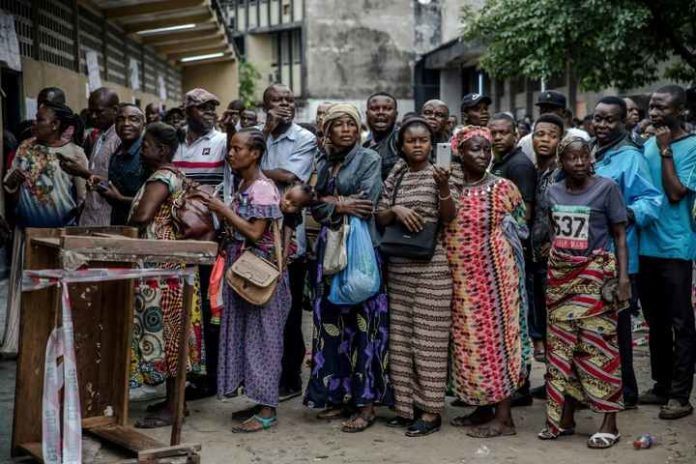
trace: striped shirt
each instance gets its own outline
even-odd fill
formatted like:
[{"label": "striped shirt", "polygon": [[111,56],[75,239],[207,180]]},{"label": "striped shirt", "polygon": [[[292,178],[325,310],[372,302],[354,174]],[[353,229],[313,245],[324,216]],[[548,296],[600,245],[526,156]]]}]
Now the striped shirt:
[{"label": "striped shirt", "polygon": [[189,144],[186,139],[180,144],[172,163],[183,172],[188,178],[201,184],[216,186],[223,182],[225,159],[227,148],[227,138],[225,134],[214,129]]}]

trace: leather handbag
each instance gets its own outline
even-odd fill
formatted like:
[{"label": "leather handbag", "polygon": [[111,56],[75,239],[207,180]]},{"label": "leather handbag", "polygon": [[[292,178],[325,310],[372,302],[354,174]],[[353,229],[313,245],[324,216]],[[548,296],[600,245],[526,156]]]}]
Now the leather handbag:
[{"label": "leather handbag", "polygon": [[324,257],[322,262],[323,266],[323,274],[328,276],[336,274],[344,269],[348,265],[347,248],[347,240],[349,233],[350,227],[347,219],[347,215],[344,215],[342,226],[335,230],[329,228],[327,232],[327,238]]},{"label": "leather handbag", "polygon": [[250,250],[245,250],[225,273],[225,279],[229,286],[242,298],[253,305],[262,306],[268,303],[272,298],[282,273],[283,263],[283,255],[281,242],[279,221],[275,220],[272,224],[276,259],[276,265],[263,258],[259,257]]},{"label": "leather handbag", "polygon": [[172,213],[174,225],[178,236],[183,239],[211,241],[215,239],[215,230],[213,218],[204,200],[213,195],[214,190],[212,186],[202,185],[190,180],[186,178],[184,174],[174,169],[164,168],[169,170],[182,178],[183,182],[183,191],[174,201],[172,205]]},{"label": "leather handbag", "polygon": [[[419,232],[410,232],[404,225],[397,221],[385,227],[380,246],[380,250],[383,255],[387,256],[407,258],[418,260],[429,261],[434,255],[439,232],[439,224],[436,222],[425,222],[423,229]],[[398,189],[407,171],[405,169],[396,182],[392,198],[391,206],[395,205]]]}]

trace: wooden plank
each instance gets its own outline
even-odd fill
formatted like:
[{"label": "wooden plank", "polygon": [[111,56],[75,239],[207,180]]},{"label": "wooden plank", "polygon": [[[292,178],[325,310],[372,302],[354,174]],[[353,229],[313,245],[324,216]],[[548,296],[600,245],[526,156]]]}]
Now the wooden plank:
[{"label": "wooden plank", "polygon": [[18,445],[19,450],[25,454],[29,454],[31,456],[40,463],[44,462],[43,458],[42,443],[40,442],[34,442],[30,443],[23,443]]},{"label": "wooden plank", "polygon": [[200,462],[200,456],[199,454],[202,448],[200,444],[181,444],[183,445],[173,446],[156,449],[145,450],[138,453],[137,462],[140,463],[159,462],[159,458],[166,458],[188,456],[187,463]]},{"label": "wooden plank", "polygon": [[93,261],[115,261],[150,262],[179,261],[198,264],[207,263],[213,263],[217,253],[218,246],[215,242],[188,240],[179,240],[173,241],[140,239],[136,240],[120,238],[86,236],[82,237],[70,236],[63,236],[61,244],[62,248],[67,251],[73,251],[83,254]]},{"label": "wooden plank", "polygon": [[60,246],[60,238],[33,238],[32,241],[34,244],[46,246],[54,248],[59,248]]},{"label": "wooden plank", "polygon": [[93,428],[97,428],[111,425],[115,425],[116,420],[115,417],[99,416],[95,416],[91,417],[82,419],[82,428],[86,430]]},{"label": "wooden plank", "polygon": [[138,234],[138,229],[130,226],[97,226],[91,227],[76,226],[72,227],[68,227],[64,228],[64,235],[77,236],[87,236],[102,233],[119,236],[137,238]]},{"label": "wooden plank", "polygon": [[94,435],[129,451],[136,453],[146,450],[166,447],[166,445],[150,437],[139,432],[134,428],[126,426],[112,425],[113,426],[98,427],[87,430],[89,433]]},{"label": "wooden plank", "polygon": [[[53,287],[21,294],[20,329],[16,375],[15,398],[12,444],[12,455],[20,453],[19,444],[41,443],[42,431],[42,391],[46,341],[55,325],[60,294],[56,287]],[[55,269],[58,264],[58,250],[49,249],[33,242],[33,238],[46,237],[57,237],[63,232],[59,229],[47,229],[27,228],[25,232],[26,239],[23,269]]]},{"label": "wooden plank", "polygon": [[182,326],[180,332],[178,352],[177,375],[175,381],[175,389],[174,393],[175,405],[174,421],[172,425],[172,429],[170,441],[171,446],[179,445],[181,441],[181,431],[183,423],[185,403],[186,370],[188,357],[188,344],[189,334],[188,330],[191,319],[191,313],[193,305],[193,296],[194,288],[186,280],[184,284]]}]

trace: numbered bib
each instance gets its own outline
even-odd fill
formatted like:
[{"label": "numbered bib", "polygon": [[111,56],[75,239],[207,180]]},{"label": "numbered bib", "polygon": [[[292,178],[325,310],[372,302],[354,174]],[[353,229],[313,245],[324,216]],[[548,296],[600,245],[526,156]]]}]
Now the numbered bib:
[{"label": "numbered bib", "polygon": [[552,211],[553,225],[555,230],[554,243],[555,247],[564,249],[581,250],[585,250],[588,248],[589,236],[589,228],[591,208],[586,206],[567,206],[559,205],[553,207]]}]

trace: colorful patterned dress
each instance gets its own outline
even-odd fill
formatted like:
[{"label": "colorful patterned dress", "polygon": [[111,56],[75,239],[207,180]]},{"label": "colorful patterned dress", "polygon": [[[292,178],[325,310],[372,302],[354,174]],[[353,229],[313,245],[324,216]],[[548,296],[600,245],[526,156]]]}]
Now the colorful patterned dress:
[{"label": "colorful patterned dress", "polygon": [[[238,295],[225,283],[223,288],[224,308],[221,319],[218,373],[218,396],[234,396],[240,386],[244,386],[245,395],[257,403],[265,406],[276,407],[279,401],[279,383],[281,374],[285,323],[290,309],[291,301],[287,271],[284,270],[273,297],[265,306],[261,307],[249,303]],[[226,249],[226,268],[230,267],[244,251],[246,244],[254,253],[276,264],[272,220],[282,219],[279,193],[273,182],[263,176],[244,190],[242,186],[233,200],[232,209],[245,220],[269,219],[269,224],[261,239],[251,246],[242,234],[229,229],[231,239]]]},{"label": "colorful patterned dress", "polygon": [[[131,348],[130,387],[135,388],[143,384],[156,385],[177,374],[177,363],[183,307],[183,284],[178,278],[163,278],[161,279],[149,279],[136,285],[134,324]],[[153,173],[134,198],[131,214],[136,210],[148,184],[152,182],[160,182],[166,185],[170,194],[162,204],[150,223],[141,228],[140,238],[164,240],[177,240],[171,209],[173,202],[183,191],[183,174],[178,175],[168,169],[161,169]],[[199,282],[196,275],[189,339],[189,372],[201,375],[205,375],[204,349],[202,340],[202,317]],[[183,264],[174,262],[158,265],[166,269],[183,269]]]},{"label": "colorful patterned dress", "polygon": [[452,311],[452,378],[457,396],[471,405],[488,405],[497,403],[511,396],[523,383],[525,376],[522,329],[523,318],[521,285],[524,280],[520,273],[524,271],[518,266],[513,246],[506,236],[504,221],[511,216],[520,225],[524,224],[524,202],[519,192],[512,182],[488,174],[481,183],[462,187],[456,219],[445,230],[445,244],[454,284]]},{"label": "colorful patterned dress", "polygon": [[[389,349],[390,363],[390,376],[394,390],[395,410],[400,417],[414,419],[414,409],[441,415],[444,405],[448,368],[448,349],[450,338],[452,287],[452,278],[443,243],[438,239],[434,256],[428,261],[397,257],[388,257],[387,285],[389,297],[390,337]],[[388,209],[394,204],[412,209],[429,222],[439,222],[439,210],[438,189],[434,179],[432,166],[414,173],[403,163],[397,163],[384,184],[378,210]],[[394,203],[394,192],[400,179]]]}]

